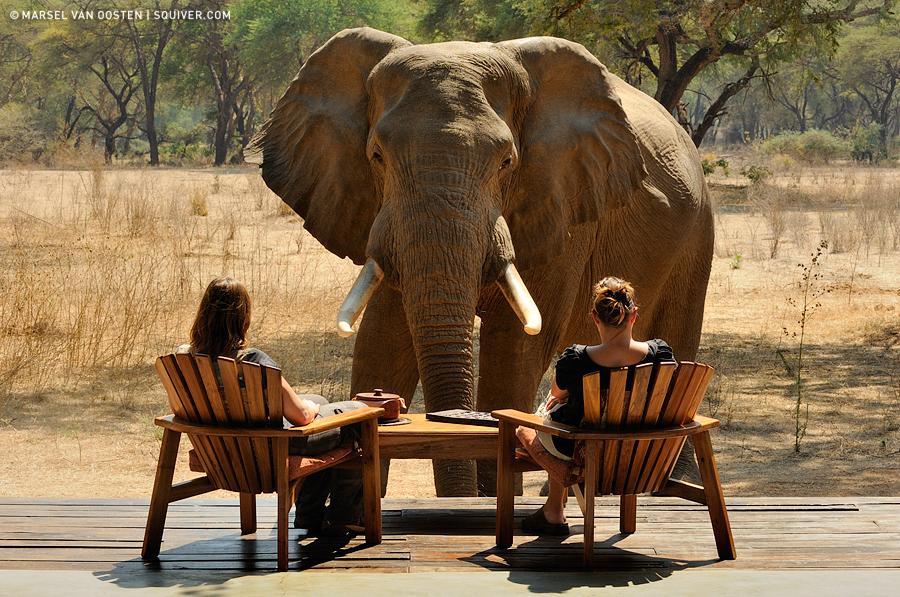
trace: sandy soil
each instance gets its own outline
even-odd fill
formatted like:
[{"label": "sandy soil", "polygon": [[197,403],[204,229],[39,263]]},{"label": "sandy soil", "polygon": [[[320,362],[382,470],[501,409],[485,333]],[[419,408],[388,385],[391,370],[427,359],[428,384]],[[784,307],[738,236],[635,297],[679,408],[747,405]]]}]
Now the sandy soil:
[{"label": "sandy soil", "polygon": [[[282,364],[286,375],[297,388],[341,399],[348,391],[353,340],[340,339],[329,329],[335,309],[355,276],[356,267],[329,254],[303,230],[298,218],[280,213],[277,200],[260,186],[253,170],[85,171],[0,171],[0,416],[0,496],[149,496],[161,434],[152,424],[152,416],[166,413],[165,396],[152,371],[152,358],[184,340],[201,289],[214,274],[229,273],[248,281],[255,296],[253,338]],[[772,235],[765,212],[740,203],[733,188],[718,191],[716,254],[708,293],[700,360],[716,367],[717,376],[700,411],[724,421],[713,440],[727,495],[896,495],[900,488],[900,253],[883,204],[898,201],[898,170],[862,169],[851,175],[837,168],[800,172],[803,192],[823,203],[785,212],[787,222],[776,257],[770,258]],[[802,272],[823,233],[841,236],[840,247],[823,255],[812,287],[825,290],[804,329],[803,402],[809,406],[808,426],[799,454],[794,454],[794,406],[799,324]],[[425,460],[393,463],[388,496],[433,496],[431,467]],[[541,473],[526,476],[526,494],[536,494],[543,482]],[[773,188],[794,188],[793,173],[781,177]],[[130,296],[141,308],[127,314],[121,304]],[[190,478],[184,453],[175,477]],[[136,277],[147,282],[140,287],[120,283]],[[856,202],[835,206],[835,196]]]}]

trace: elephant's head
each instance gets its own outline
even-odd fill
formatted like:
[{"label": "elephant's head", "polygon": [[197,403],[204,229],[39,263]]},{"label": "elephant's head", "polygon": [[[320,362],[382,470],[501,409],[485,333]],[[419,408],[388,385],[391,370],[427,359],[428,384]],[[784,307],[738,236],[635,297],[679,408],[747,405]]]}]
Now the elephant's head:
[{"label": "elephant's head", "polygon": [[531,38],[494,44],[459,42],[415,46],[396,36],[365,28],[342,31],[309,57],[253,143],[267,185],[305,219],[305,226],[330,252],[365,266],[338,317],[341,330],[346,333],[381,279],[401,291],[428,407],[459,404],[459,395],[473,395],[472,332],[476,306],[483,289],[498,283],[529,334],[540,331],[540,315],[517,271],[544,264],[564,247],[570,225],[598,219],[604,211],[622,205],[646,175],[640,151],[607,69],[580,45],[556,38]]}]

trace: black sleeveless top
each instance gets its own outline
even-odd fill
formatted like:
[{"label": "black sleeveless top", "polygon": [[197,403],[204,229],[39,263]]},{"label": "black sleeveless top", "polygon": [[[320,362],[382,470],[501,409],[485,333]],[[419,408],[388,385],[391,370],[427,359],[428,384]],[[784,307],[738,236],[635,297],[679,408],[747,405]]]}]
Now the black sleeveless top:
[{"label": "black sleeveless top", "polygon": [[[599,365],[592,361],[587,353],[587,346],[575,344],[565,349],[557,361],[555,368],[556,387],[568,391],[567,402],[549,413],[550,418],[554,421],[574,426],[580,426],[584,413],[584,405],[582,379],[585,375],[596,372],[609,371],[610,368]],[[671,347],[662,339],[647,340],[649,350],[645,357],[634,365],[675,360]],[[563,454],[571,455],[574,450],[574,441],[566,440],[553,436],[554,445]]]}]

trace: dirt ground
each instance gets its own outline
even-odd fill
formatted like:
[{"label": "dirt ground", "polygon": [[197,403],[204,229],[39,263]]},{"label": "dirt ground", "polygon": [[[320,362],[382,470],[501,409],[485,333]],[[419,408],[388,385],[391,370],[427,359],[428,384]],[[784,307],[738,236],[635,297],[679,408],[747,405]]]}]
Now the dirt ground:
[{"label": "dirt ground", "polygon": [[[226,272],[247,282],[254,297],[253,341],[275,357],[297,389],[343,400],[348,393],[353,339],[341,339],[331,330],[334,314],[358,268],[324,250],[260,183],[255,170],[91,170],[76,171],[0,170],[0,452],[0,496],[149,497],[161,436],[151,419],[168,411],[164,392],[153,374],[152,359],[184,341],[203,286],[215,275]],[[717,238],[699,358],[718,372],[700,411],[723,420],[713,440],[726,495],[897,495],[900,490],[900,254],[897,221],[900,202],[900,169],[831,167],[778,173],[763,186],[745,189],[746,181],[713,177]],[[411,460],[392,463],[388,495],[396,498],[433,496],[430,462]],[[809,412],[799,454],[794,452],[798,358],[804,287],[803,272],[822,237],[830,242],[814,267],[803,334],[801,415]],[[536,494],[544,480],[540,472],[526,476],[526,494]],[[184,453],[175,477],[190,478]]]}]

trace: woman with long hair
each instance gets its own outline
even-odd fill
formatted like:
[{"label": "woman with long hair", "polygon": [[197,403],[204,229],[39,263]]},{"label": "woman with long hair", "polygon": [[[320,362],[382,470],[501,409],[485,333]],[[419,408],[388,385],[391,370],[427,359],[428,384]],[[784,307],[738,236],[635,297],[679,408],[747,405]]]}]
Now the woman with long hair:
[{"label": "woman with long hair", "polygon": [[[276,362],[260,349],[248,345],[247,336],[250,324],[251,300],[248,290],[241,282],[229,277],[218,277],[211,281],[205,290],[190,332],[190,343],[179,346],[175,351],[210,355],[218,374],[216,358],[222,356],[279,369]],[[337,470],[329,468],[305,478],[297,499],[294,527],[305,529],[309,535],[343,535],[362,531],[362,481],[360,472],[354,469]],[[330,403],[324,397],[314,394],[297,394],[283,374],[281,380],[282,406],[286,425],[306,425],[317,419],[364,407],[362,403],[354,401]],[[357,426],[347,426],[291,440],[289,452],[293,455],[317,455],[333,449],[345,442],[352,442],[359,438]],[[326,501],[330,494],[331,500],[326,509]]]}]

